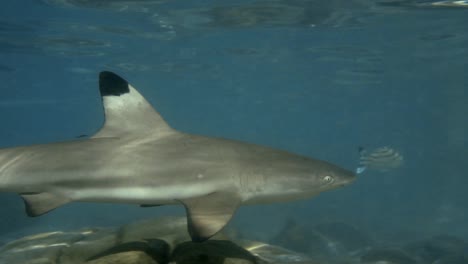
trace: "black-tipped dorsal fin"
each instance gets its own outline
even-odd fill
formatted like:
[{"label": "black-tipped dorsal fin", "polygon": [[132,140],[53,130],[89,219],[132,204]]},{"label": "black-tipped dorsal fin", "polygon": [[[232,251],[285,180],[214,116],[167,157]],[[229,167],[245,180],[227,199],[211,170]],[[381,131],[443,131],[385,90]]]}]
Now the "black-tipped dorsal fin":
[{"label": "black-tipped dorsal fin", "polygon": [[99,87],[102,98],[105,114],[105,122],[103,127],[92,138],[109,137],[119,137],[137,135],[149,133],[155,136],[161,135],[162,136],[172,132],[173,131],[160,115],[137,90],[121,77],[109,71],[102,71],[99,76]]}]

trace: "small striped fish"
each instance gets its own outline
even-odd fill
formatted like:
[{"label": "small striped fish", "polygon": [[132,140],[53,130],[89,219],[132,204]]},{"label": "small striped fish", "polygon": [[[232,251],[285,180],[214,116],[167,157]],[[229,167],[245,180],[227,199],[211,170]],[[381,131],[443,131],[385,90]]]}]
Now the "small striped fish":
[{"label": "small striped fish", "polygon": [[360,156],[359,161],[359,165],[356,171],[357,174],[363,173],[366,169],[370,169],[379,171],[384,172],[394,169],[399,168],[403,163],[403,157],[398,151],[386,146],[377,148],[371,151],[368,151],[361,147],[359,149]]}]

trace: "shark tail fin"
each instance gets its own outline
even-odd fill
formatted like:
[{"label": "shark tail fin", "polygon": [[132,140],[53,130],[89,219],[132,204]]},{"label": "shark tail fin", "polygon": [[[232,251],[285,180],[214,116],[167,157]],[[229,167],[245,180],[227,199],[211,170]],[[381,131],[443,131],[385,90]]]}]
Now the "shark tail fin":
[{"label": "shark tail fin", "polygon": [[113,137],[121,137],[149,133],[162,136],[172,132],[173,130],[164,120],[161,116],[137,90],[121,77],[114,73],[107,71],[102,71],[99,76],[99,88],[103,103],[105,114],[105,121],[104,125],[92,138]]}]

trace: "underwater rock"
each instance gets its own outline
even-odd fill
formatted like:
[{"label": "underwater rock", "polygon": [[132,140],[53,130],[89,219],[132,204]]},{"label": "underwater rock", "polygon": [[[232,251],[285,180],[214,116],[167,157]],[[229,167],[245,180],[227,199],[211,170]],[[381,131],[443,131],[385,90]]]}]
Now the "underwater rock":
[{"label": "underwater rock", "polygon": [[162,218],[137,221],[123,226],[118,230],[119,243],[158,238],[167,242],[171,247],[175,244],[187,241],[192,241],[187,231],[187,223],[185,217],[164,217]]},{"label": "underwater rock", "polygon": [[468,249],[468,243],[461,239],[457,237],[446,235],[438,235],[440,236],[435,236],[427,240],[409,244],[406,248],[411,253],[419,258],[422,262],[431,263],[438,261],[446,257],[455,256],[463,256]]},{"label": "underwater rock", "polygon": [[327,259],[354,256],[367,249],[372,245],[372,241],[369,236],[350,225],[345,223],[337,222],[319,224],[314,227],[298,224],[291,219],[280,232],[272,241],[272,243],[289,249],[307,254],[318,258]]},{"label": "underwater rock", "polygon": [[106,256],[90,261],[86,262],[86,264],[159,264],[155,260],[143,252],[139,251],[128,251],[130,252],[126,252],[114,254]]},{"label": "underwater rock", "polygon": [[58,258],[59,263],[74,263],[83,260],[85,256],[92,256],[100,253],[101,252],[118,243],[117,233],[112,229],[92,229],[85,231],[89,234],[76,240],[71,243],[67,247],[63,247],[60,251]]},{"label": "underwater rock", "polygon": [[239,241],[239,245],[246,249],[254,255],[261,261],[265,263],[299,263],[303,264],[310,263],[310,264],[317,263],[312,261],[311,258],[304,254],[302,254],[277,246],[256,241],[247,241]]},{"label": "underwater rock", "polygon": [[433,262],[433,264],[468,264],[468,256],[460,255],[453,255],[451,256],[447,256],[442,258],[438,260]]},{"label": "underwater rock", "polygon": [[128,242],[120,244],[101,252],[98,254],[88,259],[88,261],[92,261],[104,258],[108,256],[112,256],[118,254],[130,252],[141,253],[149,257],[158,263],[167,263],[169,260],[170,247],[164,240],[156,239],[151,239],[144,241],[140,241]]},{"label": "underwater rock", "polygon": [[[104,236],[108,236],[108,233],[99,229],[86,229],[80,231],[68,232],[58,231],[28,236],[9,243],[0,249],[0,263],[55,263],[60,260],[63,263],[74,263],[82,260],[81,255],[92,254],[103,248],[101,244],[97,242]],[[106,239],[105,244],[112,243],[115,241],[112,236]],[[70,251],[71,246],[76,246],[76,250]],[[92,245],[87,245],[90,241]]]},{"label": "underwater rock", "polygon": [[328,255],[329,249],[328,244],[325,238],[319,233],[312,229],[300,224],[296,223],[293,219],[289,219],[279,233],[272,239],[271,243],[285,248],[303,253],[309,253],[315,256],[316,254],[323,255]]},{"label": "underwater rock", "polygon": [[230,241],[222,240],[209,240],[203,243],[185,242],[177,246],[172,253],[172,261],[178,264],[210,264],[208,263],[217,264],[251,264],[256,263],[255,257],[248,251]]},{"label": "underwater rock", "polygon": [[400,249],[373,249],[368,251],[368,252],[361,256],[361,263],[370,264],[417,264],[418,262],[402,250]]},{"label": "underwater rock", "polygon": [[34,235],[22,238],[8,243],[0,249],[0,264],[54,264],[58,263],[75,264],[91,263],[96,264],[110,263],[117,264],[123,263],[128,264],[136,263],[151,264],[217,263],[230,264],[251,264],[255,263],[270,264],[280,263],[285,264],[293,263],[310,264],[315,263],[303,255],[275,246],[253,241],[241,241],[231,242],[225,234],[217,234],[214,239],[201,243],[192,243],[187,233],[186,217],[165,217],[160,219],[146,220],[132,223],[119,228],[93,228],[76,231],[60,231]]},{"label": "underwater rock", "polygon": [[359,230],[355,227],[349,224],[341,222],[333,222],[329,223],[323,223],[315,226],[315,229],[322,235],[335,244],[336,244],[336,248],[340,248],[344,251],[351,255],[355,255],[364,250],[370,248],[373,242],[369,235]]}]

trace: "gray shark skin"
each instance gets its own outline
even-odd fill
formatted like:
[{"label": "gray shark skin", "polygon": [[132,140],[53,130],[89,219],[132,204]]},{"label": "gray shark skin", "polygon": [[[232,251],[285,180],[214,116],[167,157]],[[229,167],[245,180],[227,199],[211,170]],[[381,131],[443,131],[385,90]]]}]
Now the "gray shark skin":
[{"label": "gray shark skin", "polygon": [[75,201],[137,204],[147,206],[182,204],[186,209],[188,220],[188,229],[193,241],[204,241],[220,231],[229,221],[240,205],[280,202],[309,198],[325,191],[349,184],[356,178],[354,173],[324,161],[314,159],[267,147],[232,140],[188,134],[172,129],[138,91],[115,73],[101,71],[99,83],[106,119],[103,127],[91,138],[66,142],[9,148],[0,150],[0,192],[16,192],[22,196],[28,216],[39,216],[67,203]]}]

